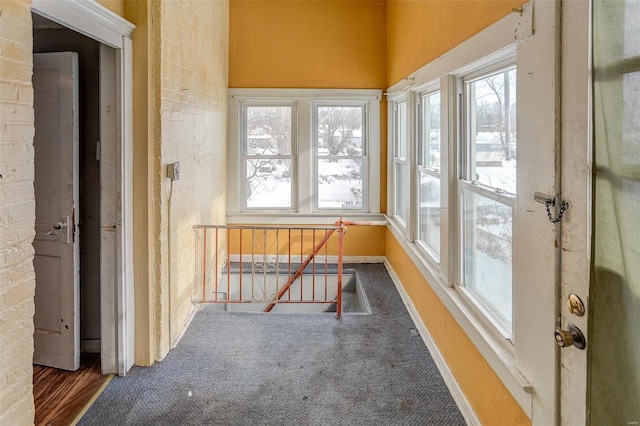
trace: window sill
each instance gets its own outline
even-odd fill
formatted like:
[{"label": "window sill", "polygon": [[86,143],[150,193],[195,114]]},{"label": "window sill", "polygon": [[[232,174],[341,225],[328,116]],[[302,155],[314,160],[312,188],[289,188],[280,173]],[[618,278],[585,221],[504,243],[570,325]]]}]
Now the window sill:
[{"label": "window sill", "polygon": [[526,414],[532,418],[532,396],[534,389],[530,383],[516,367],[516,358],[484,323],[473,310],[464,300],[462,296],[440,279],[437,269],[426,258],[420,251],[416,244],[409,241],[404,234],[404,229],[399,226],[395,220],[387,218],[391,232],[450,313],[456,320],[460,326]]}]

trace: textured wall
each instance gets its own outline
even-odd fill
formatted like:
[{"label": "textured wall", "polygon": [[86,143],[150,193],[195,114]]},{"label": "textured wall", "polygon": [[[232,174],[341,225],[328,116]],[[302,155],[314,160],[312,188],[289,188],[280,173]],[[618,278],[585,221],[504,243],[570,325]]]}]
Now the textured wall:
[{"label": "textured wall", "polygon": [[0,1],[0,235],[0,425],[32,424],[34,415],[32,388],[33,324],[35,282],[32,241],[34,237],[35,203],[33,184],[34,176],[34,151],[33,146],[34,128],[33,91],[31,83],[32,71],[32,42],[30,8],[30,1]]},{"label": "textured wall", "polygon": [[[163,2],[154,6],[153,14],[159,18],[157,27],[153,29],[156,54],[154,61],[154,93],[158,95],[153,101],[158,106],[160,129],[159,139],[152,140],[158,157],[154,158],[152,177],[153,196],[160,203],[154,203],[153,219],[157,226],[152,230],[159,233],[153,236],[157,256],[154,267],[157,302],[156,307],[156,355],[160,358],[165,356],[171,344],[181,333],[192,309],[191,296],[195,269],[193,224],[221,224],[226,222],[226,138],[228,70],[228,1],[195,1]],[[181,178],[173,183],[167,178],[166,165],[180,161]]]}]

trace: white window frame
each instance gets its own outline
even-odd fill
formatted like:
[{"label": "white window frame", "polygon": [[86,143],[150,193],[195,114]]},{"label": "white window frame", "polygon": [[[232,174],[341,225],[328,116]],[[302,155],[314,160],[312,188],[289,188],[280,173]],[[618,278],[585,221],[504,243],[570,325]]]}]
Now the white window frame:
[{"label": "white window frame", "polygon": [[[369,128],[368,124],[369,120],[369,102],[365,101],[341,100],[343,101],[313,100],[311,103],[312,125],[312,136],[311,145],[314,171],[313,176],[313,209],[314,213],[327,213],[331,212],[340,213],[352,211],[356,213],[367,212],[368,208],[369,194],[370,190],[367,184],[370,166],[369,165]],[[358,107],[362,109],[362,138],[364,142],[363,147],[363,153],[358,156],[319,156],[317,144],[318,138],[318,116],[317,112],[319,107],[335,107]],[[358,159],[362,160],[362,208],[358,209],[347,209],[323,208],[319,206],[319,198],[315,195],[318,193],[319,181],[319,159],[336,159],[340,160],[349,159]]]},{"label": "white window frame", "polygon": [[[471,161],[469,157],[470,137],[468,94],[466,90],[466,84],[506,69],[517,66],[515,45],[491,56],[490,62],[483,60],[465,66],[463,71],[452,73],[456,81],[455,90],[455,98],[461,102],[457,105],[457,113],[454,119],[460,137],[458,143],[458,157],[456,163],[459,168],[457,175],[455,191],[455,198],[457,205],[455,220],[457,225],[456,236],[457,252],[456,261],[457,265],[454,282],[454,286],[491,331],[495,335],[504,342],[510,343],[505,347],[513,353],[513,328],[515,305],[514,300],[515,270],[514,263],[515,251],[513,247],[516,237],[516,195],[504,191],[500,188],[496,188],[477,183],[465,177],[469,172]],[[511,208],[512,232],[511,288],[512,292],[511,302],[512,314],[509,325],[505,323],[490,305],[472,291],[467,288],[464,282],[464,245],[462,204],[465,190]]]},{"label": "white window frame", "polygon": [[[411,148],[409,143],[410,135],[410,126],[409,122],[410,106],[409,97],[405,92],[400,95],[390,96],[388,100],[389,134],[388,142],[389,150],[389,156],[392,160],[391,167],[388,168],[389,180],[393,185],[389,187],[391,196],[389,197],[388,210],[390,216],[401,226],[406,229],[409,229],[408,214],[407,217],[402,217],[397,210],[398,208],[398,196],[395,177],[399,166],[405,165],[405,175],[408,170],[409,175],[404,176],[405,181],[411,186],[410,177],[410,165],[412,161]],[[399,140],[400,136],[399,131],[400,120],[399,115],[398,108],[401,103],[405,105],[406,110],[404,126],[405,126],[406,139],[403,141]],[[405,203],[410,207],[411,191],[407,189]],[[399,154],[400,144],[404,144],[404,156]]]},{"label": "white window frame", "polygon": [[[380,102],[382,95],[381,90],[361,89],[229,89],[228,116],[228,160],[227,223],[318,223],[320,217],[334,218],[338,215],[356,219],[371,220],[380,218]],[[246,204],[243,181],[246,175],[243,171],[243,133],[246,126],[244,122],[243,105],[277,105],[294,104],[292,138],[293,168],[296,173],[292,178],[292,209],[271,209],[247,208]],[[367,137],[363,169],[363,209],[319,209],[316,190],[318,182],[314,138],[316,133],[314,112],[316,105],[350,105],[363,106],[365,117],[363,132]]]},{"label": "white window frame", "polygon": [[[239,146],[241,152],[240,169],[242,176],[240,180],[240,190],[242,194],[246,194],[248,182],[247,171],[247,161],[263,158],[267,160],[272,159],[291,159],[293,172],[291,178],[290,201],[290,207],[248,207],[246,196],[241,197],[242,207],[243,211],[293,211],[296,204],[297,173],[296,168],[297,164],[295,160],[296,156],[297,139],[297,135],[295,123],[297,122],[296,115],[297,108],[295,102],[284,100],[249,100],[240,103],[240,113],[243,120],[240,132]],[[264,156],[248,154],[245,149],[248,145],[248,138],[246,122],[247,109],[251,107],[291,107],[291,139],[290,154],[284,154]]]}]

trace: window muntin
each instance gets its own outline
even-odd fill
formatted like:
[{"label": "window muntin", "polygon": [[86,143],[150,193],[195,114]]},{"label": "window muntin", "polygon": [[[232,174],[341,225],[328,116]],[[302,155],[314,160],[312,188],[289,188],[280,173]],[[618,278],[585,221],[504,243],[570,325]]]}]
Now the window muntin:
[{"label": "window muntin", "polygon": [[460,240],[460,283],[474,302],[479,305],[498,329],[507,337],[511,337],[513,302],[512,298],[513,278],[513,217],[515,209],[516,179],[516,136],[515,127],[516,105],[516,67],[510,67],[464,81],[464,137],[461,152],[461,178],[459,182]]},{"label": "window muntin", "polygon": [[407,103],[403,101],[394,103],[394,120],[393,124],[394,146],[394,160],[395,202],[394,216],[399,219],[403,224],[406,223],[409,203],[409,172],[408,153],[407,112]]},{"label": "window muntin", "polygon": [[365,207],[366,196],[362,194],[365,189],[367,140],[366,123],[366,108],[364,104],[356,105],[336,103],[314,105],[314,143],[316,179],[317,209],[322,210],[340,209],[361,210]]},{"label": "window muntin", "polygon": [[440,250],[440,243],[441,179],[441,153],[440,92],[433,92],[420,95],[418,106],[418,118],[419,128],[417,138],[418,144],[417,148],[418,158],[417,168],[418,172],[418,231],[417,240],[425,245],[429,253],[435,260],[439,262]]},{"label": "window muntin", "polygon": [[253,105],[248,103],[243,106],[243,160],[245,205],[247,209],[290,209],[294,206],[292,202],[293,188],[292,179],[294,175],[293,146],[293,125],[294,105]]}]

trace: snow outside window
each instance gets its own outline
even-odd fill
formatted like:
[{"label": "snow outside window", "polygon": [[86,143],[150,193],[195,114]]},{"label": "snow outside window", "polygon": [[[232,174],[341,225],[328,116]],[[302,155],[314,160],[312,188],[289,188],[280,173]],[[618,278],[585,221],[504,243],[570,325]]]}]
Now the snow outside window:
[{"label": "snow outside window", "polygon": [[244,105],[243,111],[244,115],[243,159],[244,167],[245,202],[247,208],[276,209],[290,209],[292,205],[292,182],[293,172],[292,127],[293,105],[253,105],[249,104]]},{"label": "snow outside window", "polygon": [[362,210],[364,206],[363,192],[367,165],[366,156],[367,139],[365,123],[366,111],[365,104],[355,105],[335,103],[329,104],[315,104],[313,110],[315,135],[314,140],[315,152],[317,209],[339,209]]},{"label": "snow outside window", "polygon": [[515,208],[517,151],[516,140],[516,67],[510,67],[474,78],[463,79],[464,101],[464,137],[461,155],[462,173],[459,182],[459,194],[461,229],[461,282],[474,302],[484,308],[491,320],[507,337],[511,337],[512,323],[513,247],[513,220]]},{"label": "snow outside window", "polygon": [[417,150],[418,156],[417,166],[418,186],[418,230],[417,241],[435,260],[439,261],[440,252],[441,174],[440,101],[440,92],[433,92],[420,95],[417,106],[418,120]]},{"label": "snow outside window", "polygon": [[382,96],[381,90],[358,89],[229,89],[228,197],[227,203],[230,220],[241,221],[249,219],[254,223],[282,220],[315,223],[311,217],[326,216],[331,218],[347,215],[357,217],[380,213],[380,103]]}]

